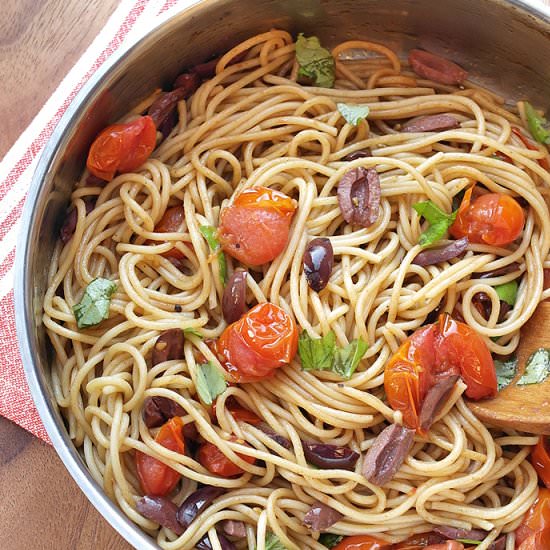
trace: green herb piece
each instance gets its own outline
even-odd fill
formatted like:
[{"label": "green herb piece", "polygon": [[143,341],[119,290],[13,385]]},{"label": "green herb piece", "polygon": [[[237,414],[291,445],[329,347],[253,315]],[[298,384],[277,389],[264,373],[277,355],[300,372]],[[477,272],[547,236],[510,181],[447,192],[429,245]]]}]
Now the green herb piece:
[{"label": "green herb piece", "polygon": [[109,309],[112,294],[116,291],[117,286],[113,281],[103,278],[96,278],[88,284],[82,297],[79,303],[74,306],[73,309],[78,328],[87,328],[98,324],[103,320],[109,318]]},{"label": "green herb piece", "polygon": [[265,550],[288,550],[273,532],[269,531],[266,533],[265,544]]},{"label": "green herb piece", "polygon": [[304,330],[299,337],[298,350],[303,370],[319,370],[332,371],[345,378],[349,379],[358,366],[359,362],[364,355],[369,345],[361,339],[354,340],[344,348],[337,348],[335,335],[332,331],[321,338],[311,338]]},{"label": "green herb piece", "polygon": [[527,361],[525,370],[521,378],[518,380],[517,385],[527,385],[541,383],[550,375],[550,349],[546,348],[540,348],[530,355]]},{"label": "green herb piece", "polygon": [[225,285],[227,278],[227,264],[225,255],[221,249],[221,245],[216,236],[216,228],[208,225],[204,225],[199,227],[200,232],[204,236],[208,243],[210,248],[213,252],[217,252],[217,256],[219,265],[219,273],[220,279],[223,285]]},{"label": "green herb piece", "polygon": [[413,207],[417,213],[426,219],[430,225],[428,229],[422,233],[419,240],[419,244],[423,247],[429,246],[435,243],[445,236],[448,230],[455,220],[458,210],[448,214],[444,212],[434,203],[430,200],[414,204]]},{"label": "green herb piece", "polygon": [[356,369],[359,363],[365,354],[368,348],[368,344],[361,339],[354,340],[344,348],[337,349],[335,356],[335,362],[334,360],[333,370],[348,380]]},{"label": "green herb piece", "polygon": [[516,356],[512,356],[509,360],[495,360],[494,362],[497,379],[498,392],[500,391],[511,383],[517,372],[517,368],[518,360]]},{"label": "green herb piece", "polygon": [[474,546],[480,545],[482,541],[475,540],[471,539],[454,539],[458,542],[465,544],[476,545]]},{"label": "green herb piece", "polygon": [[326,49],[322,47],[318,38],[314,36],[307,38],[301,32],[297,39],[295,48],[297,61],[299,66],[298,75],[312,81],[316,85],[320,87],[333,88],[335,79],[335,62],[330,52]]},{"label": "green herb piece", "polygon": [[187,328],[183,330],[184,334],[187,334],[195,336],[201,339],[203,339],[203,335],[197,330],[194,328]]},{"label": "green herb piece", "polygon": [[343,103],[337,103],[337,108],[340,113],[346,122],[354,126],[358,125],[360,121],[366,119],[368,115],[370,110],[368,105],[347,104]]},{"label": "green herb piece", "polygon": [[516,280],[514,280],[507,283],[502,284],[494,287],[499,299],[505,302],[511,306],[514,306],[517,298],[518,284]]},{"label": "green herb piece", "polygon": [[223,375],[217,367],[217,366],[210,362],[197,365],[196,378],[196,388],[200,398],[205,404],[210,405],[216,397],[224,392],[227,386],[227,383]]},{"label": "green herb piece", "polygon": [[536,141],[543,144],[550,144],[550,133],[547,128],[547,121],[545,117],[539,115],[529,102],[525,101],[524,103],[528,126],[531,134]]},{"label": "green herb piece", "polygon": [[330,549],[337,545],[344,537],[343,536],[330,533],[324,533],[319,536],[318,542]]},{"label": "green herb piece", "polygon": [[298,350],[302,365],[303,370],[332,370],[336,349],[336,338],[334,332],[331,331],[321,338],[311,338],[305,330],[299,335]]}]

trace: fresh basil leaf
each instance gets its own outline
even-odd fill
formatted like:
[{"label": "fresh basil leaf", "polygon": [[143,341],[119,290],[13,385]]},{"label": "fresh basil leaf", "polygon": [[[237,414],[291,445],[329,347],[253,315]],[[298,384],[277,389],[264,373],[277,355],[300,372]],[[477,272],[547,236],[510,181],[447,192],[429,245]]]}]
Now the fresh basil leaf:
[{"label": "fresh basil leaf", "polygon": [[550,375],[550,349],[546,348],[539,348],[528,358],[525,370],[521,378],[518,380],[517,385],[525,385],[541,383]]},{"label": "fresh basil leaf", "polygon": [[509,360],[495,360],[494,362],[497,379],[498,392],[499,391],[508,386],[513,379],[516,375],[517,371],[518,360],[516,356],[512,356]]},{"label": "fresh basil leaf", "polygon": [[303,330],[299,337],[298,346],[298,352],[300,357],[303,370],[332,370],[336,348],[336,338],[334,332],[331,331],[321,338],[313,338],[308,335],[307,331]]},{"label": "fresh basil leaf", "polygon": [[426,219],[430,225],[427,230],[422,233],[419,240],[419,246],[426,247],[435,243],[444,237],[450,227],[456,219],[457,210],[449,214],[445,214],[433,201],[429,200],[414,204],[413,207],[417,213]]},{"label": "fresh basil leaf", "polygon": [[197,365],[196,378],[196,388],[200,398],[206,405],[211,405],[215,398],[224,392],[227,386],[227,383],[223,375],[217,367],[217,366],[210,362]]},{"label": "fresh basil leaf", "polygon": [[464,544],[475,545],[475,546],[480,545],[482,541],[475,540],[471,539],[464,539],[460,538],[462,539],[455,539],[456,541]]},{"label": "fresh basil leaf", "polygon": [[337,545],[344,537],[343,536],[330,533],[322,533],[319,537],[318,542],[330,549]]},{"label": "fresh basil leaf", "polygon": [[273,532],[267,531],[265,539],[265,550],[288,550]]},{"label": "fresh basil leaf", "polygon": [[112,294],[116,291],[117,287],[116,283],[106,278],[96,278],[88,284],[82,297],[79,303],[74,306],[73,309],[78,328],[87,328],[98,324],[103,320],[109,318],[109,309]]},{"label": "fresh basil leaf", "polygon": [[307,38],[301,32],[297,39],[295,48],[297,61],[299,66],[298,75],[312,81],[316,85],[320,87],[333,88],[335,79],[335,62],[330,52],[326,49],[322,47],[318,38],[314,36]]},{"label": "fresh basil leaf", "polygon": [[550,133],[547,128],[547,121],[545,117],[539,115],[529,102],[524,102],[526,116],[529,130],[534,139],[538,142],[544,144],[550,144]]},{"label": "fresh basil leaf", "polygon": [[358,125],[360,121],[366,119],[369,113],[369,109],[368,105],[347,104],[343,103],[337,103],[337,108],[340,113],[346,122],[354,126]]},{"label": "fresh basil leaf", "polygon": [[220,279],[222,284],[225,285],[227,281],[227,264],[225,255],[221,249],[221,245],[219,241],[216,236],[216,228],[212,226],[207,225],[203,225],[199,227],[201,233],[206,239],[211,250],[218,253],[217,256],[219,264],[219,273]]},{"label": "fresh basil leaf", "polygon": [[193,328],[187,328],[183,330],[184,334],[187,334],[195,336],[201,339],[203,339],[203,335],[197,330]]},{"label": "fresh basil leaf", "polygon": [[501,301],[505,302],[511,306],[514,306],[517,298],[518,284],[516,280],[514,280],[507,283],[495,286],[495,290]]},{"label": "fresh basil leaf", "polygon": [[333,366],[333,370],[348,380],[356,369],[360,361],[365,354],[368,348],[368,344],[360,338],[359,340],[354,340],[345,347],[337,349]]}]

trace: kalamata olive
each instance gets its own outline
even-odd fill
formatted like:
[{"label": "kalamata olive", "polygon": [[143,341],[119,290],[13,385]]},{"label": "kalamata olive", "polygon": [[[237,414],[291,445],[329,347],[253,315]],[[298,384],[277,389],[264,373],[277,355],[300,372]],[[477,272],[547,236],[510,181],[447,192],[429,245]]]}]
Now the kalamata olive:
[{"label": "kalamata olive", "polygon": [[195,71],[188,73],[183,73],[179,75],[174,82],[173,89],[180,89],[186,94],[182,97],[186,98],[193,94],[200,85],[200,75]]},{"label": "kalamata olive", "polygon": [[246,312],[246,291],[247,285],[246,281],[247,275],[247,271],[237,270],[233,274],[228,281],[224,290],[222,301],[222,310],[224,318],[227,323],[232,323],[240,319],[240,317]]},{"label": "kalamata olive", "polygon": [[[207,533],[196,543],[196,550],[212,550],[213,548]],[[235,545],[226,538],[218,531],[217,534],[222,550],[236,550]]]},{"label": "kalamata olive", "polygon": [[436,525],[433,530],[447,539],[466,539],[478,541],[483,541],[488,533],[485,531],[477,529],[465,529],[453,527],[452,526]]},{"label": "kalamata olive", "polygon": [[520,264],[516,262],[513,262],[501,268],[492,271],[479,273],[474,273],[472,277],[482,279],[493,278],[508,274],[512,272],[520,270]]},{"label": "kalamata olive", "polygon": [[416,49],[412,49],[409,54],[409,63],[414,72],[420,76],[427,79],[444,84],[451,85],[461,84],[467,78],[468,74],[463,68],[453,62],[427,51]]},{"label": "kalamata olive", "polygon": [[322,531],[327,529],[344,517],[342,513],[321,502],[315,502],[304,516],[303,524],[314,531]]},{"label": "kalamata olive", "polygon": [[[487,293],[483,292],[477,292],[472,298],[472,302],[474,306],[484,319],[488,320],[491,314],[492,308],[492,303],[491,299]],[[506,302],[500,300],[499,309],[498,321],[499,323],[503,322],[507,314],[513,308]]]},{"label": "kalamata olive", "polygon": [[270,426],[263,422],[261,422],[257,427],[272,439],[280,445],[289,450],[292,446],[291,442],[285,437],[279,434],[273,430]]},{"label": "kalamata olive", "polygon": [[420,429],[427,432],[433,423],[435,418],[446,402],[459,377],[458,375],[447,374],[440,377],[439,381],[428,390],[426,394],[420,410],[419,421]]},{"label": "kalamata olive", "polygon": [[450,260],[461,255],[466,251],[469,244],[467,237],[463,237],[450,243],[443,247],[431,249],[423,250],[413,259],[412,263],[417,265],[424,266],[431,265]]},{"label": "kalamata olive", "polygon": [[152,366],[154,366],[165,361],[181,359],[183,358],[183,354],[185,339],[183,331],[177,328],[167,330],[161,333],[154,344],[152,354]]},{"label": "kalamata olive", "polygon": [[194,520],[198,516],[219,496],[225,492],[224,488],[210,486],[206,486],[197,490],[186,498],[177,510],[176,516],[179,523],[186,529]]},{"label": "kalamata olive", "polygon": [[322,469],[336,469],[353,470],[354,467],[359,457],[358,453],[347,447],[326,444],[307,442],[302,442],[304,454],[307,461]]},{"label": "kalamata olive", "polygon": [[441,114],[434,115],[431,115],[415,118],[406,122],[402,127],[402,132],[408,133],[419,132],[435,132],[458,128],[460,125],[458,120],[451,115]]},{"label": "kalamata olive", "polygon": [[348,161],[352,161],[360,158],[371,157],[372,155],[372,151],[368,148],[366,148],[362,150],[355,151],[345,156],[343,160]]},{"label": "kalamata olive", "polygon": [[307,246],[303,258],[304,272],[310,287],[317,292],[323,289],[327,284],[331,275],[333,266],[333,250],[331,242],[328,238],[314,238]]},{"label": "kalamata olive", "polygon": [[488,548],[488,550],[505,550],[506,546],[506,538],[505,534],[494,541]]},{"label": "kalamata olive", "polygon": [[146,495],[137,501],[136,506],[138,512],[147,518],[173,531],[178,535],[182,534],[184,529],[176,519],[176,515],[178,508],[171,500],[161,496],[148,496]]},{"label": "kalamata olive", "polygon": [[373,169],[366,169],[362,167],[358,167],[346,172],[338,184],[337,195],[339,206],[345,221],[350,224],[368,227],[375,223],[378,218],[380,206],[381,188],[378,173]]},{"label": "kalamata olive", "polygon": [[178,88],[170,92],[162,93],[153,103],[148,109],[148,113],[151,117],[156,127],[159,128],[165,120],[176,108],[178,101],[186,97],[186,92],[184,88]]},{"label": "kalamata olive", "polygon": [[[76,229],[78,218],[78,213],[76,208],[73,208],[68,214],[64,223],[60,230],[60,236],[61,240],[65,245],[72,237]],[[85,206],[86,215],[90,213],[95,207],[95,199],[88,198],[84,200]]]},{"label": "kalamata olive", "polygon": [[155,396],[153,397],[147,397],[144,401],[142,409],[142,416],[145,423],[148,428],[159,427],[175,416],[182,416],[186,414],[184,409],[181,406],[171,399],[161,396]]},{"label": "kalamata olive", "polygon": [[225,520],[223,523],[223,530],[226,535],[238,538],[246,538],[246,526],[243,521],[229,520]]}]

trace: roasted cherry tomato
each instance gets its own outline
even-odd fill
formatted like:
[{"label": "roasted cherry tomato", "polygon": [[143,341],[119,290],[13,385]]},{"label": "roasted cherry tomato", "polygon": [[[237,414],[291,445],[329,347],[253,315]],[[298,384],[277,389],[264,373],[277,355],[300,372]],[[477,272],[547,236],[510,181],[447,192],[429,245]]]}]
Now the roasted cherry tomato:
[{"label": "roasted cherry tomato", "polygon": [[[526,514],[522,523],[516,530],[516,546],[520,545],[527,539],[540,532],[546,531],[550,531],[550,489],[539,488],[538,498]],[[532,547],[538,550],[538,547]],[[544,549],[550,548],[545,546]]]},{"label": "roasted cherry tomato", "polygon": [[523,229],[525,222],[524,212],[518,202],[508,195],[496,193],[489,193],[478,196],[472,202],[471,198],[473,187],[466,191],[455,221],[451,226],[449,231],[453,237],[458,238],[467,237],[470,242],[498,246],[503,246],[509,244],[519,237]]},{"label": "roasted cherry tomato", "polygon": [[524,540],[518,547],[517,545],[517,550],[546,550],[550,549],[550,530],[548,528],[531,535]]},{"label": "roasted cherry tomato", "polygon": [[[204,467],[212,473],[224,477],[232,477],[243,473],[242,469],[227,458],[217,446],[209,442],[205,442],[200,448],[198,452],[198,460]],[[254,464],[256,458],[239,453],[236,454],[248,464]],[[234,436],[230,436],[231,441],[237,442],[246,446],[246,443]]]},{"label": "roasted cherry tomato", "polygon": [[[178,205],[167,209],[164,214],[155,227],[153,231],[161,233],[180,232],[183,228],[185,216],[184,213],[184,209],[182,205]],[[186,256],[182,251],[174,246],[172,249],[162,254],[163,257],[171,259],[180,260],[184,259]],[[159,244],[155,241],[151,241],[150,239],[149,244]]]},{"label": "roasted cherry tomato", "polygon": [[272,375],[275,369],[291,362],[297,352],[298,336],[298,329],[292,318],[282,308],[270,303],[262,303],[251,309],[237,321],[227,327],[216,343],[216,350],[221,362],[229,373],[239,382],[250,382],[257,381]]},{"label": "roasted cherry tomato", "polygon": [[151,116],[142,116],[128,123],[111,125],[106,128],[97,136],[90,149],[87,161],[87,168],[94,175],[104,180],[110,181],[117,172],[121,173],[130,172],[137,169],[148,159],[156,144],[156,128]]},{"label": "roasted cherry tomato", "polygon": [[[226,400],[225,405],[227,410],[229,411],[236,421],[241,421],[246,422],[253,425],[257,425],[262,422],[262,419],[253,412],[247,409],[240,406],[236,400],[231,396]],[[217,402],[215,401],[213,404],[213,416],[216,417],[216,406]]]},{"label": "roasted cherry tomato", "polygon": [[254,266],[263,264],[273,260],[283,251],[288,241],[290,226],[296,207],[296,202],[285,194],[265,187],[257,186],[242,191],[235,199],[233,204],[223,209],[221,213],[218,234],[223,250],[236,259],[245,264]]},{"label": "roasted cherry tomato", "polygon": [[417,429],[419,425],[419,413],[427,391],[443,376],[460,374],[467,386],[466,395],[474,400],[495,395],[497,390],[496,373],[491,355],[482,338],[466,324],[455,320],[445,314],[440,316],[437,323],[420,328],[403,343],[390,360],[385,369],[384,384],[389,404],[395,410],[402,411],[403,421],[408,427]]},{"label": "roasted cherry tomato", "polygon": [[549,490],[550,488],[550,445],[549,436],[540,436],[538,444],[532,449],[531,456],[531,461],[540,479]]},{"label": "roasted cherry tomato", "polygon": [[[163,496],[169,493],[177,484],[181,478],[180,474],[162,462],[153,457],[136,450],[136,466],[143,493],[147,495]],[[183,423],[180,417],[174,417],[164,424],[160,429],[155,439],[156,442],[170,450],[183,454],[185,451],[185,445],[182,431]]]},{"label": "roasted cherry tomato", "polygon": [[349,536],[342,539],[332,550],[383,550],[388,549],[391,547],[390,543],[369,535],[357,535],[353,536]]},{"label": "roasted cherry tomato", "polygon": [[[512,132],[520,139],[527,149],[539,151],[539,148],[534,144],[523,134],[519,128],[512,127]],[[546,170],[550,172],[550,164],[547,158],[543,158],[538,160],[539,165]]]}]

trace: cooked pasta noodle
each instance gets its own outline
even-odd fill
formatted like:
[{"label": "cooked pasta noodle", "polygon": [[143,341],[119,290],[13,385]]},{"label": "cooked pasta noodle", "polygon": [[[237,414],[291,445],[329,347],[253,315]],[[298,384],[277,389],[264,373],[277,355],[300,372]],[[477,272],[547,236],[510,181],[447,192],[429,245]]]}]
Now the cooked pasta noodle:
[{"label": "cooked pasta noodle", "polygon": [[[384,366],[399,346],[436,309],[461,314],[494,354],[507,355],[517,348],[520,329],[549,292],[543,289],[543,266],[549,267],[550,219],[547,203],[550,174],[536,162],[546,156],[544,149],[528,150],[512,132],[512,126],[524,126],[522,109],[512,108],[494,93],[467,82],[462,89],[419,79],[389,48],[359,39],[338,45],[332,52],[336,60],[336,85],[330,89],[298,85],[293,39],[286,31],[275,30],[252,37],[220,58],[215,75],[178,106],[179,123],[137,172],[120,174],[104,186],[89,183],[86,171],[71,194],[78,221],[72,240],[55,248],[44,305],[44,322],[53,346],[52,387],[75,445],[81,451],[94,479],[134,522],[150,533],[164,550],[191,549],[207,531],[213,548],[221,549],[214,526],[227,519],[245,521],[248,535],[236,547],[264,550],[266,533],[271,530],[289,550],[325,548],[301,521],[313,501],[321,501],[344,515],[329,531],[343,535],[369,533],[394,543],[438,524],[485,529],[490,535],[476,548],[484,550],[502,533],[510,533],[506,548],[513,548],[513,532],[537,495],[537,476],[526,458],[536,437],[487,427],[474,416],[461,395],[466,386],[459,382],[426,437],[415,436],[414,447],[396,476],[384,487],[372,486],[361,473],[361,459],[353,471],[314,468],[305,459],[300,439],[347,446],[363,455],[387,423],[401,422],[401,414],[388,407],[383,389]],[[222,367],[207,342],[224,332],[218,256],[211,253],[199,226],[218,226],[220,211],[240,192],[255,185],[277,189],[294,198],[298,206],[285,250],[273,262],[251,271],[247,281],[247,304],[269,301],[290,313],[300,328],[313,337],[333,331],[340,347],[359,337],[370,345],[356,372],[347,381],[330,371],[303,371],[297,358],[265,381],[233,385],[217,398],[215,422],[197,394],[197,365],[206,359]],[[528,207],[521,239],[506,248],[471,243],[463,257],[424,267],[414,264],[423,222],[411,205],[428,198],[448,212],[455,197],[476,182],[491,191],[522,197]],[[134,462],[135,450],[157,457],[182,475],[182,483],[170,499],[178,505],[202,483],[227,489],[180,537],[139,514],[135,502],[142,495]],[[143,422],[140,407],[147,396],[166,396],[184,408],[183,424],[194,422],[199,433],[246,473],[227,479],[212,474],[192,457],[163,448]],[[344,223],[335,192],[345,172],[356,167],[375,168],[382,184],[379,220],[367,229]],[[72,310],[88,284],[98,276],[117,282],[108,320],[88,329],[78,329]],[[308,286],[301,261],[308,241],[317,236],[329,237],[334,250],[334,267],[327,287],[318,293]],[[173,328],[198,330],[203,337],[187,332],[183,358],[149,366],[153,345],[161,332]],[[461,123],[457,129],[425,133],[399,132],[403,119],[450,112]],[[252,424],[235,421],[224,405],[231,396],[292,443],[288,450]],[[516,306],[499,322],[499,299],[493,287],[521,277]],[[168,207],[183,203],[186,223],[182,232],[160,233],[154,229]],[[368,104],[369,117],[356,127],[344,122],[336,102]],[[488,320],[475,307],[474,296],[486,292],[494,306]],[[490,272],[516,263],[517,269],[489,280],[472,277],[474,273]],[[174,245],[186,256],[179,269],[163,256]],[[348,154],[368,148],[373,156],[344,160]],[[151,104],[153,96],[123,120],[132,120]],[[86,215],[85,198],[96,198],[95,208]],[[255,465],[241,459],[237,452],[257,458]],[[240,264],[227,257],[230,274]],[[230,63],[244,51],[242,61]]]}]

